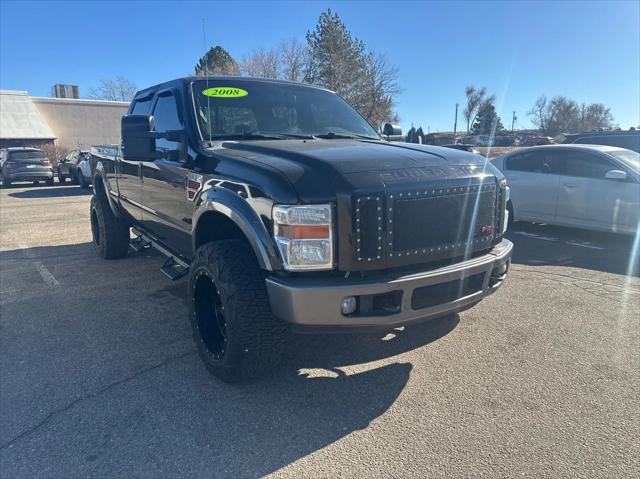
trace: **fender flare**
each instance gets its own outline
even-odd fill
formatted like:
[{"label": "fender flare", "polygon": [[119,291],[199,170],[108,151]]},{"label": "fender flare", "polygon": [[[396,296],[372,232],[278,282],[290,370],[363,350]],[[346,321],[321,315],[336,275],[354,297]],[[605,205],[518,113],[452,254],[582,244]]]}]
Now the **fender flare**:
[{"label": "fender flare", "polygon": [[96,186],[97,182],[102,183],[107,200],[110,208],[116,217],[121,217],[120,212],[115,202],[110,193],[110,188],[109,183],[106,177],[104,165],[101,161],[98,161],[96,165],[95,170],[92,186],[94,193],[97,196]]},{"label": "fender flare", "polygon": [[193,217],[192,242],[192,248],[195,255],[197,232],[200,218],[207,212],[215,212],[221,214],[231,220],[243,233],[253,250],[261,269],[269,271],[277,271],[282,270],[282,265],[271,237],[264,224],[253,208],[241,197],[227,189],[214,187],[202,192],[196,206]]}]

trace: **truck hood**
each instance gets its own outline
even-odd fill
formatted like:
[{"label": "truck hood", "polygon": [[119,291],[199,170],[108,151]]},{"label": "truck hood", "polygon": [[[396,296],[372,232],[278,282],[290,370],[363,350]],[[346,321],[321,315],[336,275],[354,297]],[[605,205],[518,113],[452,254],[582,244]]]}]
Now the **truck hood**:
[{"label": "truck hood", "polygon": [[491,164],[478,155],[454,149],[433,146],[381,141],[332,139],[328,140],[285,140],[234,142],[224,142],[212,148],[215,153],[227,156],[238,156],[265,164],[278,170],[291,182],[303,200],[312,201],[335,198],[336,193],[364,189],[384,189],[391,184],[413,183],[490,174],[502,176]]}]

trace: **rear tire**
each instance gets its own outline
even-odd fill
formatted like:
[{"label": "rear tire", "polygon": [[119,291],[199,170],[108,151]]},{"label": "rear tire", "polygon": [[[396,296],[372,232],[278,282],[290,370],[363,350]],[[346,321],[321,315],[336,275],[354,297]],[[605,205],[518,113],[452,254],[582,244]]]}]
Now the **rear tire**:
[{"label": "rear tire", "polygon": [[2,187],[5,188],[10,188],[11,186],[11,179],[10,179],[3,177],[2,178]]},{"label": "rear tire", "polygon": [[59,171],[58,172],[58,180],[60,184],[64,184],[66,181],[66,176],[64,175]]},{"label": "rear tire", "polygon": [[287,329],[284,323],[273,317],[267,293],[264,276],[246,241],[233,239],[210,242],[198,248],[189,272],[189,318],[198,351],[209,372],[226,382],[232,383],[253,379],[273,371],[280,362],[285,343]]},{"label": "rear tire", "polygon": [[99,196],[94,195],[91,200],[90,213],[93,242],[101,258],[106,259],[117,259],[126,256],[129,246],[130,237],[129,226],[122,219],[115,216],[107,202],[109,201],[103,195]]}]

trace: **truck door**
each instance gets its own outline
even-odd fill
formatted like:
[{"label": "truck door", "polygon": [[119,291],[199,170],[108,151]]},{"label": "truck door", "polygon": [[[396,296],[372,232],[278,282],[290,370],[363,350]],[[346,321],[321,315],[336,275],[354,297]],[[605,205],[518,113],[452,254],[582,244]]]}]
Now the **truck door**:
[{"label": "truck door", "polygon": [[[186,178],[188,171],[180,161],[170,159],[169,153],[178,149],[179,143],[163,139],[156,139],[156,150],[166,156],[164,158],[142,164],[143,203],[145,207],[143,222],[145,229],[152,233],[157,239],[166,244],[175,245],[179,253],[190,256],[191,246],[190,232],[191,224],[191,217],[187,210]],[[182,129],[183,123],[179,111],[176,96],[172,90],[159,93],[153,112],[155,123],[155,131],[160,132]]]},{"label": "truck door", "polygon": [[[124,209],[137,221],[141,221],[143,216],[142,166],[143,162],[137,161],[125,160],[120,154],[117,159],[117,173],[116,175],[121,204]],[[150,94],[146,97],[135,99],[130,114],[149,115],[150,113],[153,96]]]}]

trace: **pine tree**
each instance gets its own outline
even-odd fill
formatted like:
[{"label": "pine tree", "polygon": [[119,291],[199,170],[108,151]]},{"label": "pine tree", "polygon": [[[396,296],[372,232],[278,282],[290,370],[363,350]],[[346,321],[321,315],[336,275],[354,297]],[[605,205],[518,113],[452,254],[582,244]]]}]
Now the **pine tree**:
[{"label": "pine tree", "polygon": [[480,134],[485,135],[494,135],[502,131],[504,127],[501,122],[501,120],[495,109],[495,107],[492,102],[485,102],[479,107],[478,112],[472,127],[472,133],[478,135]]},{"label": "pine tree", "polygon": [[356,108],[370,123],[376,127],[393,116],[393,96],[399,92],[397,81],[397,71],[388,65],[385,58],[372,52],[367,52],[364,43],[352,35],[337,13],[328,9],[321,14],[314,30],[307,32],[307,52],[304,79],[307,83],[317,84],[337,92]]},{"label": "pine tree", "polygon": [[210,49],[198,62],[195,67],[195,73],[198,76],[213,75],[240,75],[240,69],[239,65],[227,51],[222,46],[215,46]]}]

